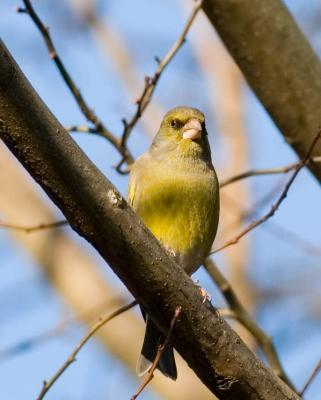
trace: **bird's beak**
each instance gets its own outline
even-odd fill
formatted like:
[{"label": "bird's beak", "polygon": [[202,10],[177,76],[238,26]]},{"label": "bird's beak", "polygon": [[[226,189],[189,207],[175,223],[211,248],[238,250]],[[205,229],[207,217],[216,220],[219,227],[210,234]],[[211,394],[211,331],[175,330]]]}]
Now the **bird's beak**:
[{"label": "bird's beak", "polygon": [[201,124],[198,119],[194,118],[192,118],[188,120],[188,121],[183,127],[182,129],[183,135],[182,134],[183,139],[189,139],[194,140],[199,139],[201,138],[202,128]]}]

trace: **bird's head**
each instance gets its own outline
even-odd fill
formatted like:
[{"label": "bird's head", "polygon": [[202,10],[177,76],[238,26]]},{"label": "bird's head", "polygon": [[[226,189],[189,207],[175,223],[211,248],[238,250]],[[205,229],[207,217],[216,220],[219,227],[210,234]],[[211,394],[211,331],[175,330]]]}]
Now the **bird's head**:
[{"label": "bird's head", "polygon": [[176,107],[168,112],[164,117],[159,130],[153,142],[152,149],[158,152],[168,152],[172,154],[175,152],[177,156],[209,159],[210,162],[210,152],[205,124],[205,119],[204,114],[195,108],[181,107]]}]

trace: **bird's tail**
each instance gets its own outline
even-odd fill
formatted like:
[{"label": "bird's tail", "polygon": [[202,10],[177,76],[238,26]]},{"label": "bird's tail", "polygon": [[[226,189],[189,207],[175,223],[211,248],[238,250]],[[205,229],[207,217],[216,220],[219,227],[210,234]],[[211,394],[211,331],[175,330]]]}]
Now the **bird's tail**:
[{"label": "bird's tail", "polygon": [[[146,325],[145,336],[141,354],[138,361],[137,366],[137,372],[139,376],[143,375],[148,371],[156,357],[159,345],[163,344],[165,340],[164,335],[160,332],[156,326],[152,321],[147,314],[146,319]],[[174,380],[178,379],[177,378],[177,372],[176,365],[174,357],[173,346],[169,343],[166,347],[160,358],[157,368],[166,376]]]}]

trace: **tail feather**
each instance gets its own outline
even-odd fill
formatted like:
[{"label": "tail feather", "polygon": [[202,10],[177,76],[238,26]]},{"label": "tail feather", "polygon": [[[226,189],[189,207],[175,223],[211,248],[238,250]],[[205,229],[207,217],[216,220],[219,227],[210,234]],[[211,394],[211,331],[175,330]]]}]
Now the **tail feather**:
[{"label": "tail feather", "polygon": [[[160,332],[156,326],[147,315],[146,318],[146,328],[144,341],[140,357],[138,361],[137,368],[137,372],[139,376],[143,375],[148,371],[156,357],[159,345],[163,344],[165,340],[164,335]],[[174,357],[173,346],[168,344],[165,349],[161,356],[157,367],[165,376],[169,377],[174,380],[178,379],[177,378],[177,372],[176,365]]]}]

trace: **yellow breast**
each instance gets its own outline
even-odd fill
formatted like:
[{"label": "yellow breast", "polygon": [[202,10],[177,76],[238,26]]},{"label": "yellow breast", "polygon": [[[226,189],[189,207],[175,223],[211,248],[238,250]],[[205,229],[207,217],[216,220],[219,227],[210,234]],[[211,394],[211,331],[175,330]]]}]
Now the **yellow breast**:
[{"label": "yellow breast", "polygon": [[147,170],[138,170],[137,174],[132,174],[129,193],[129,198],[134,209],[154,235],[167,247],[173,250],[179,259],[190,260],[188,264],[198,264],[194,266],[189,265],[187,269],[192,269],[200,264],[211,248],[217,230],[219,207],[218,185],[214,170],[199,171],[191,169],[186,172],[182,167],[178,170],[156,166],[151,165]]}]

